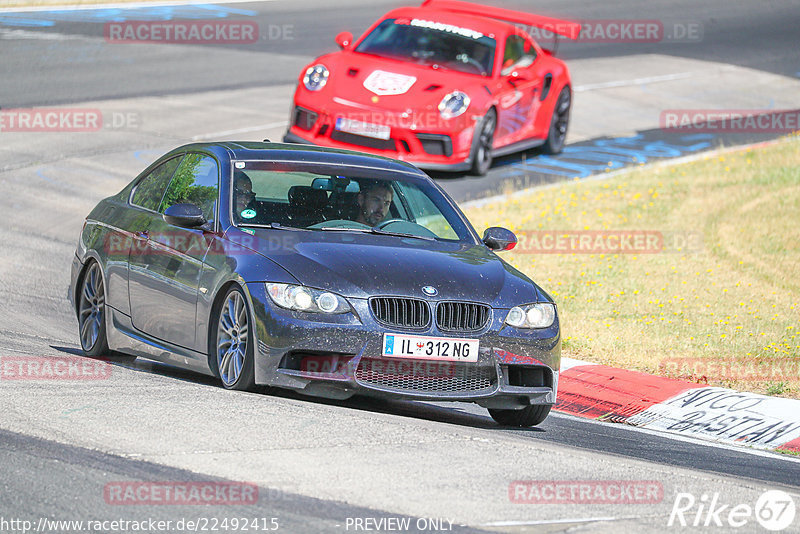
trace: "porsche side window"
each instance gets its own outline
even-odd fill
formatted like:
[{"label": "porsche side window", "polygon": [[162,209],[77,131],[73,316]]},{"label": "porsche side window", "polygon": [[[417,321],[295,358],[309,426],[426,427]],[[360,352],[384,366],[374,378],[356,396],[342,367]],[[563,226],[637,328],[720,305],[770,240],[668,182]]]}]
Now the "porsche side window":
[{"label": "porsche side window", "polygon": [[510,74],[516,68],[524,68],[531,65],[536,57],[536,50],[523,37],[516,35],[512,35],[507,38],[505,46],[501,75],[505,76]]},{"label": "porsche side window", "polygon": [[190,153],[184,158],[177,169],[165,193],[160,205],[159,212],[163,213],[168,207],[180,203],[191,203],[198,206],[207,220],[214,220],[218,196],[219,171],[217,163],[212,157],[194,153]]},{"label": "porsche side window", "polygon": [[153,211],[157,211],[165,192],[171,178],[181,160],[181,155],[162,163],[138,183],[130,200],[131,204]]}]

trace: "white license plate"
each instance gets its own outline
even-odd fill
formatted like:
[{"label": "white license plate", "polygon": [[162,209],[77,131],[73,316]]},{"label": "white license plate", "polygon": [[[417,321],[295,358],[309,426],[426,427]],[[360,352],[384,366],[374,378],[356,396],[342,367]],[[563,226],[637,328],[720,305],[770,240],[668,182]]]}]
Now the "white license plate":
[{"label": "white license plate", "polygon": [[384,334],[382,356],[388,357],[433,360],[439,361],[478,362],[479,341],[474,339],[444,338],[398,334]]},{"label": "white license plate", "polygon": [[339,117],[336,121],[335,129],[341,131],[353,134],[374,138],[385,140],[389,140],[391,130],[389,126],[373,124]]}]

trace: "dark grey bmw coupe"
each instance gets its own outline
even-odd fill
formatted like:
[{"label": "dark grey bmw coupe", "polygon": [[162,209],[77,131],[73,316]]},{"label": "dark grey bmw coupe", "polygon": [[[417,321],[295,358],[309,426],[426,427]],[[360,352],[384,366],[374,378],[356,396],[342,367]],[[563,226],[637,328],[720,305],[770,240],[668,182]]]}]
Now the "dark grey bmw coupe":
[{"label": "dark grey bmw coupe", "polygon": [[87,217],[72,266],[70,298],[78,318],[80,342],[86,354],[95,357],[114,350],[219,377],[225,388],[243,390],[262,385],[286,388],[306,394],[341,399],[357,394],[404,399],[475,402],[485,407],[499,424],[530,427],[544,421],[556,399],[561,344],[559,321],[554,302],[541,288],[494,253],[512,248],[517,240],[511,231],[493,226],[480,238],[452,200],[428,176],[410,164],[360,153],[306,146],[245,142],[225,142],[184,145],[159,158],[119,193],[100,202]]}]

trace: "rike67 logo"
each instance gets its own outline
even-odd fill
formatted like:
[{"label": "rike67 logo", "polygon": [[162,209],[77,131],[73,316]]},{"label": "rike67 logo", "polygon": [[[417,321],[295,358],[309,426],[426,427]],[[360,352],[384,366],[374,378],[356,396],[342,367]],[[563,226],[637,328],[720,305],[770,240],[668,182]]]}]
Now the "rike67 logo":
[{"label": "rike67 logo", "polygon": [[741,528],[755,520],[764,529],[774,532],[782,531],[793,524],[796,513],[795,503],[791,495],[781,490],[768,490],[759,496],[754,506],[746,503],[733,504],[723,502],[718,492],[709,495],[704,493],[699,499],[689,493],[681,492],[677,494],[667,523],[667,527],[721,527],[728,531]]}]

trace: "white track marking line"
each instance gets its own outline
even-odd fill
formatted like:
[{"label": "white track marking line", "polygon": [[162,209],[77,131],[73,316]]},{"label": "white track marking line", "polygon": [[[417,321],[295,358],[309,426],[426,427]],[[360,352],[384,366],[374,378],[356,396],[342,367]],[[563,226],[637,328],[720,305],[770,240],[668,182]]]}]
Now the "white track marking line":
[{"label": "white track marking line", "polygon": [[198,135],[191,138],[192,141],[197,141],[210,139],[241,133],[248,133],[250,132],[288,125],[288,121],[280,121],[266,124],[243,128]]},{"label": "white track marking line", "polygon": [[572,518],[552,520],[515,521],[499,521],[481,524],[480,526],[493,527],[522,526],[544,525],[555,524],[583,523],[617,521],[621,519],[629,519],[627,518],[605,517],[595,517],[593,518]]},{"label": "white track marking line", "polygon": [[148,7],[161,7],[176,6],[222,4],[247,3],[258,3],[271,2],[276,0],[174,0],[170,1],[144,2],[97,4],[88,4],[36,6],[5,8],[0,8],[0,14],[7,13],[32,12],[67,11],[74,11],[100,9],[134,9]]},{"label": "white track marking line", "polygon": [[14,29],[9,29],[4,27],[0,27],[0,40],[39,40],[56,41],[79,40],[85,41],[96,40],[100,40],[96,37],[92,37],[81,35],[75,35],[41,31],[32,31],[18,28]]},{"label": "white track marking line", "polygon": [[579,366],[601,365],[590,362],[575,359],[566,357],[562,357],[561,360],[560,372],[563,373],[569,369]]},{"label": "white track marking line", "polygon": [[573,88],[573,92],[582,92],[594,90],[638,85],[670,81],[689,78],[696,76],[694,72],[686,72],[682,73],[677,73],[666,75],[655,76],[639,78],[628,80],[622,80],[590,84],[580,85]]}]

